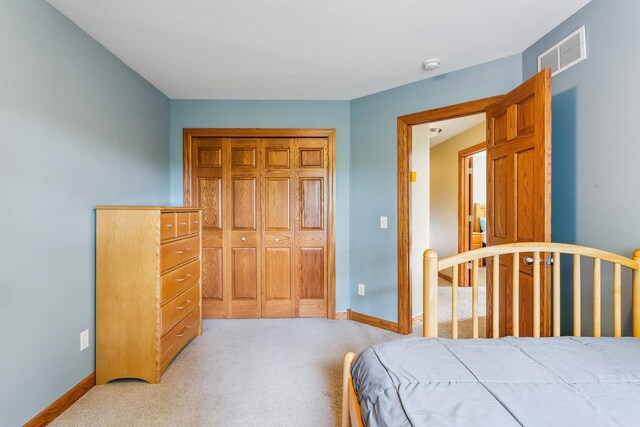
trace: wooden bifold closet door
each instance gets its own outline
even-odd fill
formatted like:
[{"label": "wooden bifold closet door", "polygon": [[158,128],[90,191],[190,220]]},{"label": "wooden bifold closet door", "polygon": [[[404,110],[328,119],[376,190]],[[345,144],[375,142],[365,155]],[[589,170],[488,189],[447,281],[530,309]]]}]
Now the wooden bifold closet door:
[{"label": "wooden bifold closet door", "polygon": [[[333,192],[332,184],[333,158],[333,132],[321,137],[288,137],[268,136],[277,130],[263,130],[265,137],[233,136],[246,130],[202,129],[185,129],[184,152],[185,205],[203,208],[203,246],[202,265],[203,317],[210,318],[334,317]],[[295,135],[295,130],[281,132]]]}]

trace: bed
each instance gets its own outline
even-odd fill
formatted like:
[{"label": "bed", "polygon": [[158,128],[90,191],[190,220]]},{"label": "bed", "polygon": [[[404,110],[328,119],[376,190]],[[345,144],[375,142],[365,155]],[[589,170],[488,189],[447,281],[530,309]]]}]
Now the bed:
[{"label": "bed", "polygon": [[[518,243],[483,248],[439,260],[435,251],[427,250],[424,257],[424,312],[423,338],[410,338],[387,342],[368,348],[359,355],[350,352],[344,357],[343,380],[343,426],[411,426],[426,425],[449,426],[556,426],[640,425],[640,335],[640,250],[635,251],[632,259],[582,246],[548,243]],[[552,253],[556,261],[553,266],[552,336],[546,338],[539,327],[534,327],[533,337],[518,337],[519,308],[514,304],[511,319],[515,337],[499,337],[497,309],[493,315],[492,339],[478,339],[476,327],[473,332],[474,339],[457,339],[457,273],[452,279],[452,338],[438,337],[437,297],[437,272],[462,263],[472,262],[472,279],[482,258],[514,254],[516,260],[525,253],[540,261],[545,253]],[[560,336],[560,254],[573,255],[573,336]],[[593,333],[594,337],[582,337],[580,264],[584,258],[593,258]],[[602,337],[601,261],[613,263],[612,293],[613,337]],[[632,309],[632,337],[622,337],[622,268],[631,269]],[[534,264],[533,295],[534,322],[540,323],[540,262]],[[511,284],[515,293],[519,287],[518,262],[515,262]],[[498,278],[493,276],[492,303],[498,302]],[[473,322],[477,325],[477,310],[473,309]]]}]

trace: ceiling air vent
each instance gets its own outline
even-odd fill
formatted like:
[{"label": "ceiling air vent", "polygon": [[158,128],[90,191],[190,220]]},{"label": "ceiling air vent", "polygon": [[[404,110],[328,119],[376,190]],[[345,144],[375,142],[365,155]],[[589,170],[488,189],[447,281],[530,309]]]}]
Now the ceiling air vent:
[{"label": "ceiling air vent", "polygon": [[552,77],[587,58],[586,49],[586,43],[585,26],[582,27],[542,54],[538,58],[538,72],[545,68],[551,68]]}]

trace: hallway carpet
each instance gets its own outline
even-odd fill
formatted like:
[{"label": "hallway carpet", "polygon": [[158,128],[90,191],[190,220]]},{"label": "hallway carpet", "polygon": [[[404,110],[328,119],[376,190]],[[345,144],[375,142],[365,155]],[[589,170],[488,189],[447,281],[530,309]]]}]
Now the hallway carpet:
[{"label": "hallway carpet", "polygon": [[[402,338],[401,335],[350,321],[329,321],[325,319],[265,319],[261,320],[204,320],[203,335],[188,345],[169,367],[158,385],[150,385],[141,381],[123,380],[95,387],[52,423],[53,426],[334,426],[340,424],[341,372],[343,355],[349,351],[359,352],[373,344]],[[450,288],[440,287],[440,320],[443,336],[448,336],[444,324],[451,313],[445,309],[450,303]],[[461,319],[470,318],[470,289],[460,289]],[[461,337],[466,325],[471,323],[464,319],[461,325]],[[421,323],[415,327],[414,335],[419,336],[421,329]]]}]

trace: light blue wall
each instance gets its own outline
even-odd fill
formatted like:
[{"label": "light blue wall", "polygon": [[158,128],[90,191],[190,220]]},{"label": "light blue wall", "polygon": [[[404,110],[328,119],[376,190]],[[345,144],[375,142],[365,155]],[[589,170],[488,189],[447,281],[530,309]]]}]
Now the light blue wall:
[{"label": "light blue wall", "polygon": [[[588,59],[555,76],[552,81],[553,103],[552,235],[553,240],[595,247],[630,256],[633,250],[640,247],[640,229],[637,222],[640,205],[636,183],[640,177],[640,132],[638,124],[640,91],[638,72],[640,68],[640,2],[628,0],[594,0],[529,48],[523,54],[523,78],[528,78],[537,71],[537,56],[586,23]],[[611,334],[611,312],[610,269],[603,270],[603,278],[607,278],[603,291],[603,313],[604,333]],[[563,289],[563,324],[569,327],[572,316],[572,289],[568,286]],[[583,304],[591,305],[590,264],[583,267]],[[587,333],[591,330],[591,310],[583,309],[583,323]],[[625,292],[625,330],[629,331],[629,304],[630,292]],[[570,268],[567,268],[563,283],[571,283]],[[570,328],[563,328],[563,332],[571,332]]]},{"label": "light blue wall", "polygon": [[[0,70],[0,232],[0,349],[0,426],[16,426],[26,422],[94,371],[95,275],[95,223],[94,206],[98,204],[156,204],[169,200],[168,145],[169,100],[45,2],[40,0],[10,0],[0,3],[0,51],[2,55]],[[91,344],[88,350],[79,352],[79,333],[85,329],[90,329]]]},{"label": "light blue wall", "polygon": [[171,198],[173,203],[181,205],[183,198],[182,181],[183,171],[182,161],[183,128],[209,127],[214,128],[336,128],[336,203],[335,207],[336,223],[336,307],[338,311],[345,311],[349,306],[349,211],[350,207],[349,158],[349,133],[350,126],[349,101],[294,101],[228,100],[172,100],[170,133],[171,149]]},{"label": "light blue wall", "polygon": [[[448,74],[410,84],[351,101],[351,165],[350,170],[351,190],[350,269],[350,300],[352,310],[393,321],[397,319],[397,117],[402,115],[504,93],[519,85],[522,75],[522,62],[519,54]],[[379,218],[382,214],[388,216],[388,230],[379,229]],[[365,296],[358,296],[357,291],[358,282],[366,285]]]}]

